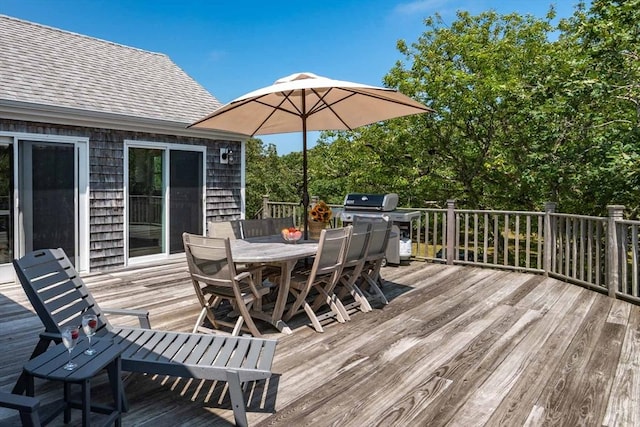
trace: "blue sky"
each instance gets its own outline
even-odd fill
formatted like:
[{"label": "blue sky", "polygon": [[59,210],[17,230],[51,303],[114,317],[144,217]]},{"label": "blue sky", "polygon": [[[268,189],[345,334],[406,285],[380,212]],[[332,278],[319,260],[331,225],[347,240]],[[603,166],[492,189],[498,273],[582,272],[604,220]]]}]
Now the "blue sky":
[{"label": "blue sky", "polygon": [[[378,0],[259,1],[195,0],[0,0],[0,13],[14,17],[146,50],[165,54],[223,103],[261,87],[269,85],[279,78],[297,72],[307,71],[332,78],[382,86],[382,78],[402,57],[395,47],[398,39],[414,42],[425,29],[423,19],[437,12],[448,22],[455,20],[455,10],[465,10],[475,14],[490,9],[503,13],[515,12],[544,17],[551,4],[555,6],[559,17],[570,17],[578,0],[419,0],[412,1]],[[276,144],[279,155],[301,150],[301,134],[259,136],[263,141]],[[317,134],[312,134],[309,139],[312,146]]]}]

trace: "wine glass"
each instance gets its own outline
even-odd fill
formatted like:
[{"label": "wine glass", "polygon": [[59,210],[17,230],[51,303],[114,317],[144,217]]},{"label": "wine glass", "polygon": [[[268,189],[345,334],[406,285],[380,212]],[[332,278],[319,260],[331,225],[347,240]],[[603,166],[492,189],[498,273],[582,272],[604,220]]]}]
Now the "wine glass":
[{"label": "wine glass", "polygon": [[87,314],[82,316],[82,328],[84,332],[88,339],[88,349],[84,350],[84,354],[88,355],[92,355],[96,353],[96,350],[92,348],[91,343],[91,339],[95,334],[97,326],[97,316],[94,314]]},{"label": "wine glass", "polygon": [[78,366],[77,363],[73,362],[71,358],[71,351],[75,348],[79,335],[79,331],[78,327],[66,327],[62,332],[62,340],[69,353],[69,359],[68,363],[63,366],[63,369],[68,370],[73,370]]}]

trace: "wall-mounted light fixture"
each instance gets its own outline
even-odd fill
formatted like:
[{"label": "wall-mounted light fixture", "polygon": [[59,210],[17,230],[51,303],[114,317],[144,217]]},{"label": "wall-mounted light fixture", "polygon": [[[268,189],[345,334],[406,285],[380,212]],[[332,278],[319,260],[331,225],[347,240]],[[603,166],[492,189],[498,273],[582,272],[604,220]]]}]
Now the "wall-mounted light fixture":
[{"label": "wall-mounted light fixture", "polygon": [[220,163],[223,164],[232,164],[234,163],[234,159],[233,152],[230,148],[224,147],[226,148],[220,148]]}]

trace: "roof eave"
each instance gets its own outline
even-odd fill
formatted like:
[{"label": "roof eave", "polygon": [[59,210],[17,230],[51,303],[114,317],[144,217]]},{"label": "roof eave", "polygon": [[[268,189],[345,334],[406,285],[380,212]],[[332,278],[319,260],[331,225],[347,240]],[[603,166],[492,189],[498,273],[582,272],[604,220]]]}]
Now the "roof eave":
[{"label": "roof eave", "polygon": [[190,123],[132,116],[120,114],[91,111],[79,109],[19,101],[0,99],[0,117],[7,119],[86,127],[92,127],[114,129],[129,131],[144,132],[211,139],[245,141],[249,136],[223,131],[186,128]]}]

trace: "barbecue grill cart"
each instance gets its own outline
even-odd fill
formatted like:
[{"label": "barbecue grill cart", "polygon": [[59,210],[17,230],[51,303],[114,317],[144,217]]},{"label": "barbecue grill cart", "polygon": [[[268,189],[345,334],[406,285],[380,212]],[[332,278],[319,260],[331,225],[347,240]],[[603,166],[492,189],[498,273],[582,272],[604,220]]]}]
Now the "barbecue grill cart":
[{"label": "barbecue grill cart", "polygon": [[354,216],[374,218],[388,217],[392,224],[392,230],[386,252],[386,262],[390,264],[399,264],[403,261],[409,260],[412,252],[412,221],[420,217],[420,211],[408,211],[396,210],[398,202],[398,195],[394,193],[384,194],[371,194],[353,193],[346,195],[343,205],[343,210],[338,214],[344,225],[348,225],[354,222]]}]

